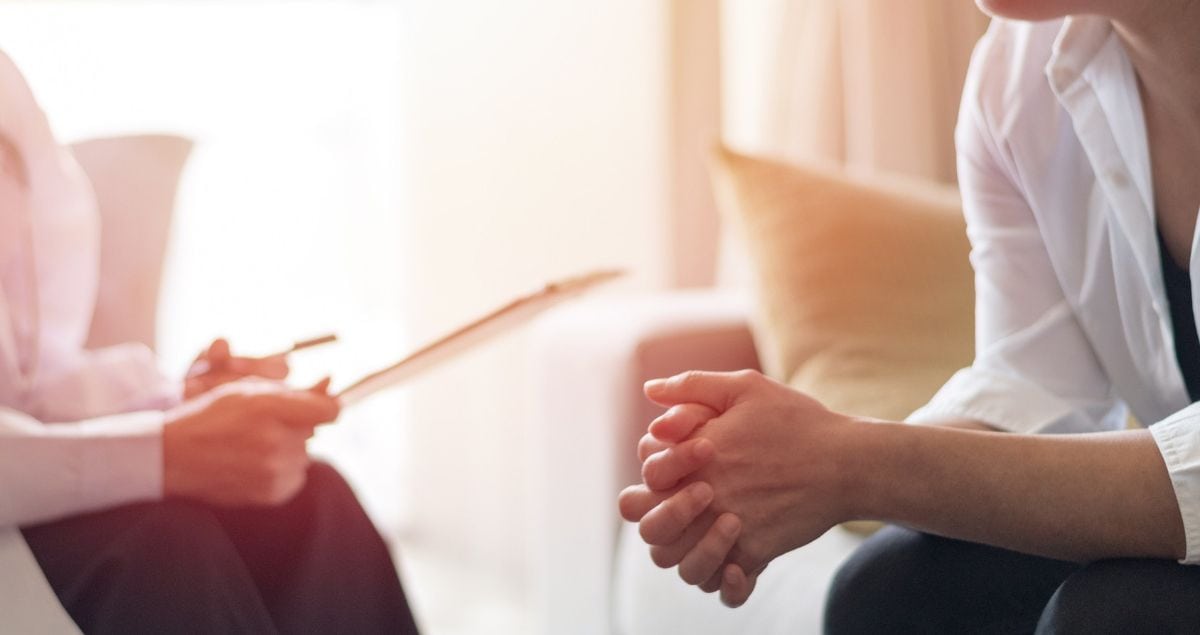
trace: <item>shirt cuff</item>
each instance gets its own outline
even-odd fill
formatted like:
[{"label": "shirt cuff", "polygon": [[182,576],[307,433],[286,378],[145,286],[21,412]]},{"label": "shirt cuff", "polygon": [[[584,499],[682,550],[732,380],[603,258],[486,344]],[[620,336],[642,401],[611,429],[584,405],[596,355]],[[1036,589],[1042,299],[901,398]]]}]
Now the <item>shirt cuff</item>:
[{"label": "shirt cuff", "polygon": [[103,508],[132,502],[161,499],[163,495],[163,454],[162,431],[166,416],[161,411],[143,411],[90,420],[80,424],[81,431],[88,439],[83,446],[80,463],[81,479],[80,486],[81,496],[88,504]]},{"label": "shirt cuff", "polygon": [[159,500],[163,497],[163,464],[162,431],[166,416],[162,412],[144,411],[69,423],[45,425],[21,413],[0,408],[0,526],[33,524],[136,502]]},{"label": "shirt cuff", "polygon": [[1149,427],[1165,463],[1171,480],[1184,527],[1186,542],[1186,555],[1180,562],[1184,564],[1200,564],[1200,403],[1192,405]]},{"label": "shirt cuff", "polygon": [[159,370],[153,353],[142,343],[130,343],[84,352],[77,356],[60,361],[56,367],[42,368],[36,385],[23,410],[46,422],[74,422],[113,414],[150,410],[166,410],[180,403],[182,396],[182,384],[165,377]]}]

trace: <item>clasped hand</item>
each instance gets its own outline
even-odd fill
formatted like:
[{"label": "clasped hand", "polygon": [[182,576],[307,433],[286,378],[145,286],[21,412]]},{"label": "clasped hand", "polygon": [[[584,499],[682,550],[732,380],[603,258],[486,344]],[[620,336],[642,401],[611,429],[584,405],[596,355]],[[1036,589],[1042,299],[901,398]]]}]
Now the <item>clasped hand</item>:
[{"label": "clasped hand", "polygon": [[758,576],[772,559],[814,540],[836,524],[854,517],[848,502],[842,461],[851,427],[849,418],[831,411],[806,396],[751,370],[732,373],[690,372],[645,384],[647,398],[670,409],[651,423],[638,448],[644,482],[624,489],[618,501],[623,518],[638,523],[641,536],[651,547],[651,557],[660,568],[676,567],[683,580],[708,592],[720,590],[723,603],[740,607],[753,591]]}]

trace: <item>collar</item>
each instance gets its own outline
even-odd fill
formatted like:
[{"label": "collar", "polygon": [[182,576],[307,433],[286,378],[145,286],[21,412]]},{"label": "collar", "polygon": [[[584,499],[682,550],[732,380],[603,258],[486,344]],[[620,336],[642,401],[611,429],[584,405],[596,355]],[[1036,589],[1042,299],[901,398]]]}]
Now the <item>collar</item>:
[{"label": "collar", "polygon": [[[1157,316],[1158,332],[1150,331],[1146,334],[1168,344],[1164,350],[1173,351],[1173,336],[1162,273],[1157,235],[1150,155],[1137,75],[1123,44],[1108,19],[1094,16],[1074,16],[1064,20],[1045,70],[1050,85],[1063,109],[1069,114],[1074,130],[1095,175],[1097,186],[1109,203],[1107,209],[1127,239],[1141,277],[1152,298],[1152,312]],[[1143,373],[1161,383],[1175,386],[1181,394],[1187,394],[1173,354],[1163,354],[1138,360]]]},{"label": "collar", "polygon": [[1045,71],[1056,94],[1062,94],[1075,82],[1081,79],[1085,69],[1089,66],[1113,34],[1111,22],[1107,19],[1094,16],[1070,16],[1065,18],[1052,48],[1052,54]]},{"label": "collar", "polygon": [[[1051,57],[1045,68],[1045,73],[1052,89],[1060,102],[1074,117],[1084,106],[1084,101],[1093,101],[1107,123],[1107,129],[1119,155],[1109,158],[1124,164],[1119,171],[1111,161],[1106,165],[1094,167],[1105,169],[1104,175],[1131,180],[1139,195],[1145,212],[1153,223],[1154,203],[1150,156],[1137,75],[1124,47],[1109,19],[1097,16],[1083,15],[1066,17],[1054,43]],[[1078,119],[1075,124],[1081,137],[1092,136],[1098,132],[1082,133]]]}]

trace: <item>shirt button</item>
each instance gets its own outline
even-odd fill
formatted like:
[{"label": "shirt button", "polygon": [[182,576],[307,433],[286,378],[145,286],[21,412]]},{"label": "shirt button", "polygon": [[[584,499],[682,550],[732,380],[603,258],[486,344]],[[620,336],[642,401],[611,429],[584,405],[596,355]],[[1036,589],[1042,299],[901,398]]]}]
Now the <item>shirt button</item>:
[{"label": "shirt button", "polygon": [[1130,187],[1130,179],[1128,173],[1124,170],[1119,168],[1109,169],[1107,176],[1108,179],[1113,186],[1124,189]]},{"label": "shirt button", "polygon": [[1062,91],[1074,81],[1077,75],[1073,70],[1063,67],[1055,67],[1050,72],[1050,78],[1055,88]]}]

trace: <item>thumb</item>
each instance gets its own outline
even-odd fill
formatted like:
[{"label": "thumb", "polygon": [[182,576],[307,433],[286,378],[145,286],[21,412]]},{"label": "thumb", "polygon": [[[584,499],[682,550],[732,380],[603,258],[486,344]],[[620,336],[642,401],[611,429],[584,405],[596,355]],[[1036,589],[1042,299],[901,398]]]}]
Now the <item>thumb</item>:
[{"label": "thumb", "polygon": [[749,371],[728,372],[688,371],[668,378],[651,380],[645,383],[644,388],[645,395],[652,401],[663,406],[672,406],[684,403],[696,403],[705,405],[719,412],[725,412],[749,389],[753,373]]},{"label": "thumb", "polygon": [[228,341],[223,338],[216,338],[209,347],[206,356],[211,365],[215,367],[223,365],[230,357],[230,347]]},{"label": "thumb", "polygon": [[321,383],[310,389],[288,390],[278,392],[266,391],[252,395],[252,406],[258,414],[271,416],[280,420],[290,426],[313,426],[334,421],[339,414],[340,406],[336,399],[320,391]]}]

